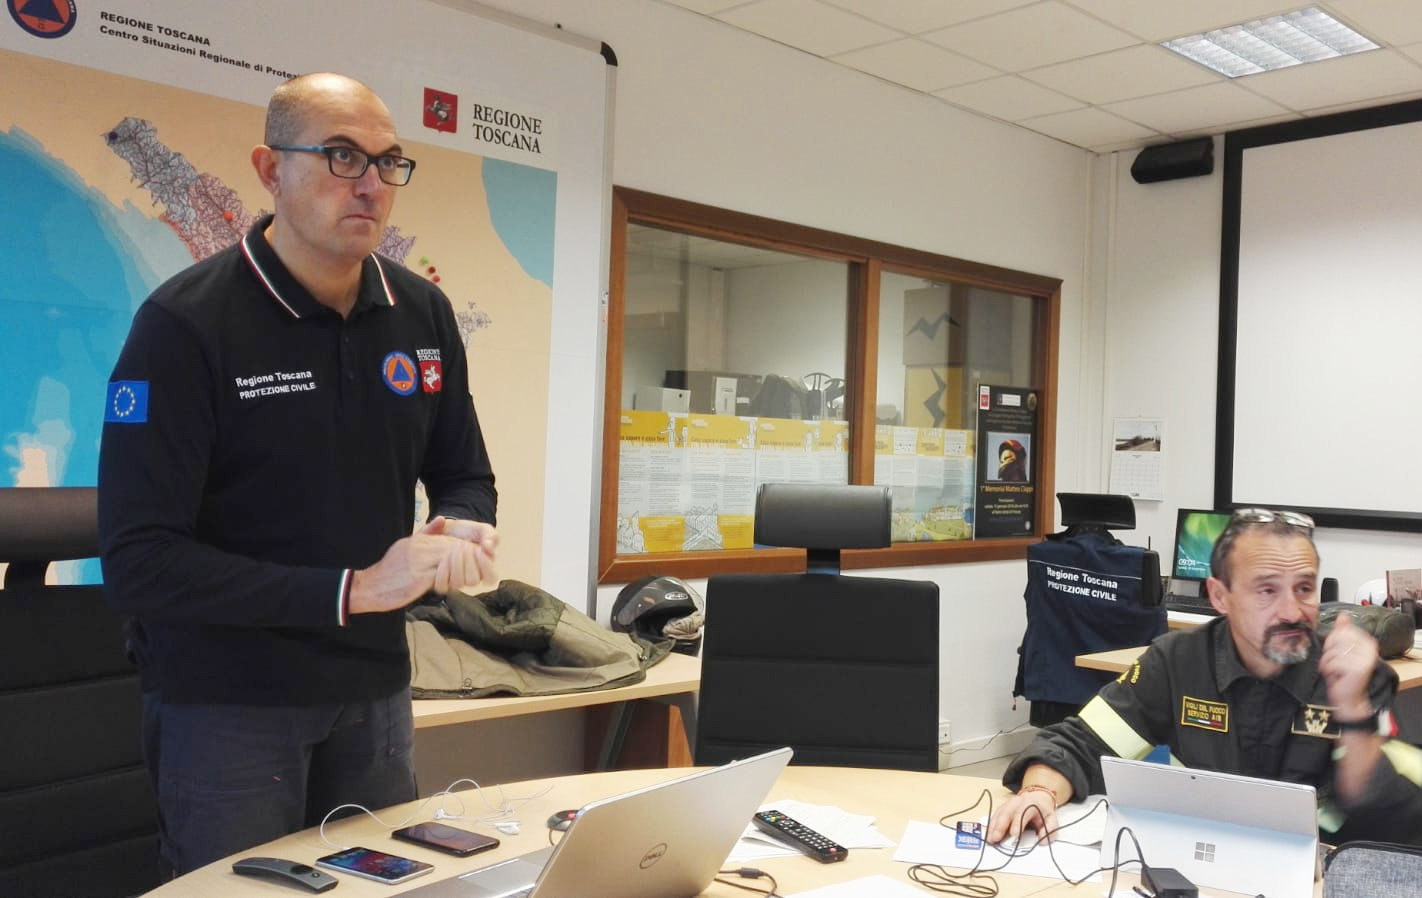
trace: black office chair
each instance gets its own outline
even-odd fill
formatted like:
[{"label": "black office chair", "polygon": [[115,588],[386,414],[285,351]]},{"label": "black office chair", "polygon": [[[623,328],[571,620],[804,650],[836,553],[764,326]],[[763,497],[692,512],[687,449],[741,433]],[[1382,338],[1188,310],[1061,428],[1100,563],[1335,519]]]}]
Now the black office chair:
[{"label": "black office chair", "polygon": [[1023,695],[1031,702],[1029,721],[1043,727],[1076,713],[1113,675],[1074,666],[1077,655],[1147,644],[1167,629],[1166,611],[1161,604],[1159,557],[1153,550],[1125,545],[1108,531],[1135,528],[1135,508],[1128,495],[1059,493],[1064,530],[1028,548],[1028,581],[1025,593],[1027,624],[1020,649],[1014,696]]},{"label": "black office chair", "polygon": [[104,603],[100,585],[45,586],[45,571],[51,561],[92,557],[98,554],[96,489],[90,488],[0,488],[0,562],[9,562],[0,594],[0,759],[0,832],[0,896],[118,896],[139,894],[160,884],[157,842],[157,809],[140,749],[141,699],[137,672],[125,655],[122,619]]},{"label": "black office chair", "polygon": [[938,589],[936,583],[840,575],[839,549],[883,547],[890,544],[890,496],[887,488],[864,486],[819,486],[767,484],[758,493],[754,537],[758,544],[807,548],[807,573],[714,575],[708,581],[695,756],[696,764],[719,764],[787,744],[794,749],[794,764],[932,770],[938,770],[939,622]]}]

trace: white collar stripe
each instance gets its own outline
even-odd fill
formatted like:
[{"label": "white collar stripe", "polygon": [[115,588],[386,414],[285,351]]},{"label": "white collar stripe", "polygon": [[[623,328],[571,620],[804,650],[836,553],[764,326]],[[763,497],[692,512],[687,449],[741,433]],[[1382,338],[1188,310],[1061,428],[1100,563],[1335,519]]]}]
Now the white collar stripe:
[{"label": "white collar stripe", "polygon": [[294,317],[299,319],[301,315],[286,302],[263,270],[252,252],[248,242],[250,238],[250,234],[243,238],[241,248],[244,256],[259,279],[273,298]]},{"label": "white collar stripe", "polygon": [[396,306],[396,301],[378,256],[373,253],[369,256],[375,263],[388,302],[391,307]]}]

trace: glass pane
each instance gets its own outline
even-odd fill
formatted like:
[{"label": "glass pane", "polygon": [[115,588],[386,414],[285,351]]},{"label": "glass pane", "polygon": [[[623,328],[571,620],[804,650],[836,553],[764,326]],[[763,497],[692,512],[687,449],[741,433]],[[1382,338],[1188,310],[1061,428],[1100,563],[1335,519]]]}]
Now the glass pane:
[{"label": "glass pane", "polygon": [[[1034,299],[975,287],[886,271],[881,276],[876,410],[875,484],[893,486],[895,542],[972,539],[979,480],[1031,480],[1032,448],[1037,401],[1033,387]],[[1000,393],[1022,399],[1015,414],[995,420],[986,413],[980,422],[977,409],[990,403],[984,388],[1023,388],[992,392],[993,404]],[[980,449],[993,456],[978,463]]]},{"label": "glass pane", "polygon": [[619,454],[617,555],[751,548],[755,490],[761,482],[846,483],[848,474],[848,425],[845,414],[849,265],[629,223],[624,296],[625,316]]}]

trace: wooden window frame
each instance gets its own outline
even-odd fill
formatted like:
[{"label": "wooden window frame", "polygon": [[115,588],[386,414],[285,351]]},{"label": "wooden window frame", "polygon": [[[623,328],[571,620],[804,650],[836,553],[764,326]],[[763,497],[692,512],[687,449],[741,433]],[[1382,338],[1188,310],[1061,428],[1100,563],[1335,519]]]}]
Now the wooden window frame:
[{"label": "wooden window frame", "polygon": [[846,364],[851,389],[846,396],[846,418],[850,423],[850,483],[874,483],[874,430],[872,416],[876,396],[880,275],[884,270],[1029,297],[1033,302],[1032,386],[1040,391],[1034,530],[1030,535],[953,541],[897,543],[886,549],[848,550],[841,556],[844,569],[858,569],[1023,559],[1027,546],[1041,539],[1054,515],[1054,473],[1060,316],[1060,279],[934,254],[621,187],[613,187],[612,210],[598,553],[599,584],[619,583],[662,574],[694,578],[727,572],[786,572],[804,569],[805,551],[796,549],[754,549],[626,555],[616,555],[619,438],[624,344],[627,229],[630,224],[648,225],[687,234],[848,263],[850,272],[848,342]]}]

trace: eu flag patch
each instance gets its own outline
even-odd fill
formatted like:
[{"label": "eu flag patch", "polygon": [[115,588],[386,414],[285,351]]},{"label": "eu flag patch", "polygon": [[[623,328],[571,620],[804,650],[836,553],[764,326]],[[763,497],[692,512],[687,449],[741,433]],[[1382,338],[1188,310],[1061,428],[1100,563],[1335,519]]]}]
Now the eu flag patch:
[{"label": "eu flag patch", "polygon": [[105,408],[104,423],[147,423],[148,417],[149,381],[113,381],[108,383]]}]

